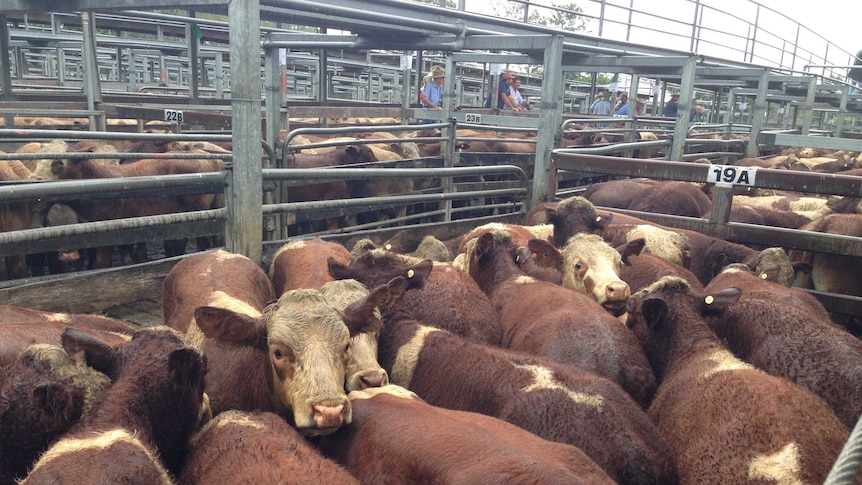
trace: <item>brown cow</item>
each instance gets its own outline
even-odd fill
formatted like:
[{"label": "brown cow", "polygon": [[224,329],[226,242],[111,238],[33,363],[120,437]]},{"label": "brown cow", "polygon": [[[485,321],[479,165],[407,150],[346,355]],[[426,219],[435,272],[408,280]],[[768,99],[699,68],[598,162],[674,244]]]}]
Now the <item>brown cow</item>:
[{"label": "brown cow", "polygon": [[[793,260],[811,264],[810,283],[804,286],[823,292],[855,296],[862,296],[862,258],[837,254],[803,252],[798,250],[790,252]],[[862,237],[862,214],[832,214],[802,226],[801,230],[857,237]]]},{"label": "brown cow", "polygon": [[828,403],[848,428],[852,428],[862,415],[862,386],[859,379],[862,374],[862,341],[831,321],[826,311],[816,298],[804,291],[779,285],[756,276],[745,266],[733,265],[714,278],[704,290],[709,294],[731,287],[739,287],[744,292],[738,302],[719,316],[706,315],[706,321],[735,355],[760,369],[793,382],[815,393]]},{"label": "brown cow", "polygon": [[361,482],[332,460],[326,459],[293,428],[278,415],[268,412],[253,412],[227,411],[220,414],[203,428],[192,440],[192,449],[178,478],[179,485],[243,483],[255,484],[274,483],[315,483],[357,485]]},{"label": "brown cow", "polygon": [[516,425],[545,439],[577,446],[619,483],[675,483],[675,472],[669,450],[641,408],[620,386],[590,372],[519,352],[472,343],[450,333],[412,321],[387,322],[381,340],[380,361],[390,370],[394,383],[408,388],[433,405],[492,416]]},{"label": "brown cow", "polygon": [[633,335],[593,299],[579,292],[550,283],[529,278],[521,272],[516,263],[517,258],[529,258],[529,251],[514,244],[508,236],[487,232],[478,239],[470,263],[470,274],[493,303],[498,312],[503,329],[503,347],[546,357],[557,362],[588,370],[619,384],[643,407],[648,404],[655,389],[655,378],[643,353]]},{"label": "brown cow", "polygon": [[[363,483],[436,483],[482,485],[541,483],[593,484],[613,484],[613,480],[580,450],[570,445],[549,442],[506,422],[483,415],[444,409],[428,405],[411,393],[395,386],[351,392],[350,397],[356,412],[355,422],[334,435],[323,438],[319,444],[325,455],[341,463]],[[398,429],[392,426],[393,421],[399,423]]]},{"label": "brown cow", "polygon": [[350,252],[342,245],[336,242],[326,241],[318,238],[303,240],[293,240],[280,247],[274,255],[269,270],[269,275],[276,295],[279,296],[288,290],[303,288],[318,289],[328,282],[335,280],[329,273],[327,261],[330,256],[344,264],[349,264],[351,257]]},{"label": "brown cow", "polygon": [[704,314],[718,314],[739,298],[739,288],[705,295],[694,294],[681,278],[667,277],[631,296],[629,303],[629,323],[639,338],[661,383],[648,413],[673,451],[682,483],[741,483],[745,482],[822,483],[850,434],[824,401],[809,391],[785,380],[765,373],[733,356],[704,322]]},{"label": "brown cow", "polygon": [[573,196],[559,202],[556,207],[546,207],[546,214],[548,223],[554,225],[553,236],[553,242],[556,247],[562,248],[571,237],[580,232],[601,234],[606,226],[611,223],[613,216],[606,213],[599,214],[594,205],[588,200],[579,196]]},{"label": "brown cow", "polygon": [[71,354],[83,351],[89,365],[109,376],[113,382],[103,399],[42,456],[22,484],[56,483],[170,483],[170,475],[178,472],[187,451],[188,440],[199,425],[206,403],[204,392],[205,359],[199,350],[187,345],[175,330],[163,326],[139,330],[131,340],[115,346],[109,346],[85,333],[70,327],[63,334],[63,347]]},{"label": "brown cow", "polygon": [[129,326],[122,332],[105,331],[91,326],[78,326],[60,322],[30,321],[29,322],[7,323],[0,323],[0,366],[7,365],[14,361],[22,350],[33,344],[48,344],[59,346],[61,342],[61,336],[65,328],[72,327],[80,328],[85,331],[98,333],[103,341],[111,345],[118,344],[128,340],[134,332]]},{"label": "brown cow", "polygon": [[419,320],[426,324],[447,330],[470,340],[491,345],[499,345],[502,337],[499,316],[485,294],[467,274],[445,263],[434,264],[429,260],[419,261],[380,249],[364,250],[346,266],[331,259],[329,263],[330,273],[337,279],[355,279],[370,287],[383,284],[398,276],[403,276],[409,279],[420,276],[424,279],[423,285],[404,294],[401,300],[391,308],[385,320],[405,318]]},{"label": "brown cow", "polygon": [[101,399],[110,384],[110,378],[84,364],[76,362],[60,347],[44,344],[35,344],[23,350],[12,364],[4,367],[0,373],[0,463],[0,483],[14,483],[15,478],[23,478],[31,466],[53,441],[63,434]]},{"label": "brown cow", "polygon": [[[223,204],[223,197],[215,193],[167,197],[121,198],[110,204],[95,204],[90,201],[69,201],[68,205],[74,209],[81,221],[88,222],[155,215],[217,208]],[[223,161],[216,159],[151,159],[116,165],[99,165],[90,160],[58,160],[54,162],[57,169],[61,171],[60,179],[87,179],[168,175],[223,171]],[[95,260],[91,264],[91,268],[102,268],[110,266],[111,248],[99,248]],[[186,244],[184,240],[166,242],[165,250],[167,256],[176,256],[184,253]],[[190,153],[204,153],[201,151],[193,151]]]}]

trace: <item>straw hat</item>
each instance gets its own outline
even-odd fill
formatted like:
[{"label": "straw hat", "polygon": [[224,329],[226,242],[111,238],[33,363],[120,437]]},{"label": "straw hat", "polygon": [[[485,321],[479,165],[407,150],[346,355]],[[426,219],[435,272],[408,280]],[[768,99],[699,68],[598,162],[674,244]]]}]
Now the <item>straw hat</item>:
[{"label": "straw hat", "polygon": [[431,68],[429,75],[430,77],[435,78],[445,77],[445,70],[443,66],[436,65]]}]

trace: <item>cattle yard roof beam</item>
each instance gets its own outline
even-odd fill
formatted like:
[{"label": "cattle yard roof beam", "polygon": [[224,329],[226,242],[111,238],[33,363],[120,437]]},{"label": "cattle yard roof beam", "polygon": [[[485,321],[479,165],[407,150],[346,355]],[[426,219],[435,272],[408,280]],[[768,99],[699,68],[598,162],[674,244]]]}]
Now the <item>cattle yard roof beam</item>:
[{"label": "cattle yard roof beam", "polygon": [[61,0],[4,0],[0,5],[0,12],[70,12],[127,9],[150,9],[183,8],[194,6],[216,6],[229,4],[230,0]]}]

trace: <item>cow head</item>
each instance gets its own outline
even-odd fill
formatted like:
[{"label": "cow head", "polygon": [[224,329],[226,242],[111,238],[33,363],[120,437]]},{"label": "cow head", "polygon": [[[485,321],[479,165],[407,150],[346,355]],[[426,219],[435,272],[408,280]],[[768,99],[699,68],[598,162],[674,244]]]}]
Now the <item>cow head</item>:
[{"label": "cow head", "polygon": [[598,215],[594,205],[588,200],[579,196],[574,196],[561,201],[554,207],[546,207],[546,217],[548,222],[554,225],[554,231],[553,242],[555,246],[562,247],[567,243],[568,239],[578,233],[601,233],[612,220],[612,214]]},{"label": "cow head", "polygon": [[609,312],[617,316],[625,311],[625,306],[630,294],[630,288],[619,276],[620,268],[622,263],[620,253],[604,241],[600,236],[581,233],[571,238],[561,252],[563,260],[562,269],[563,276],[562,281],[563,286],[585,294],[593,298]]}]

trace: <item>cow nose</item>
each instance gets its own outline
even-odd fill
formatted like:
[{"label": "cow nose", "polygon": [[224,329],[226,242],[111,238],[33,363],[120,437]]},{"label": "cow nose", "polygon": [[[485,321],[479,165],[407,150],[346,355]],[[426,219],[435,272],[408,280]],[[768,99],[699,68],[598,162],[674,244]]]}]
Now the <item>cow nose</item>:
[{"label": "cow nose", "polygon": [[360,384],[362,389],[372,388],[377,387],[381,387],[388,384],[388,376],[385,370],[381,369],[380,370],[366,373],[360,377]]},{"label": "cow nose", "polygon": [[630,296],[630,288],[625,282],[619,281],[607,285],[605,289],[605,293],[607,301],[626,301]]},{"label": "cow nose", "polygon": [[313,406],[313,417],[315,428],[335,428],[341,426],[343,422],[342,412],[344,408],[344,404],[324,403],[326,404],[317,404]]}]

